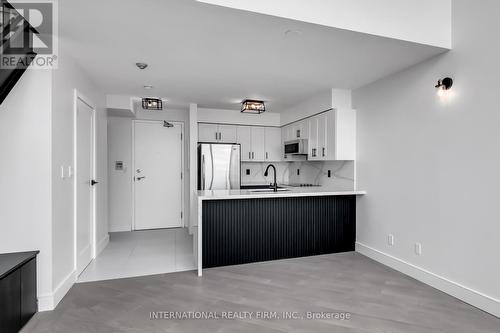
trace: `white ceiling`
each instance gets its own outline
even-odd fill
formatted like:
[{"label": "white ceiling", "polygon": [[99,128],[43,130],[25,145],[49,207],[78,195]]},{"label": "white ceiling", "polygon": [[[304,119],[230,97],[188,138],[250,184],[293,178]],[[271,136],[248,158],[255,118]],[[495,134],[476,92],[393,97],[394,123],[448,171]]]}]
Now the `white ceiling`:
[{"label": "white ceiling", "polygon": [[[185,105],[192,102],[206,108],[239,108],[238,102],[247,97],[266,100],[269,111],[279,112],[299,101],[331,88],[356,88],[403,69],[445,51],[444,49],[380,37],[200,3],[193,0],[85,0],[65,0],[59,2],[61,45],[67,48],[94,81],[100,85],[104,93],[137,96],[153,95],[166,98],[174,105]],[[150,66],[141,72],[135,66],[135,62],[146,62]],[[144,84],[152,84],[155,88],[149,92],[143,89]],[[286,35],[287,30],[297,31]]]}]

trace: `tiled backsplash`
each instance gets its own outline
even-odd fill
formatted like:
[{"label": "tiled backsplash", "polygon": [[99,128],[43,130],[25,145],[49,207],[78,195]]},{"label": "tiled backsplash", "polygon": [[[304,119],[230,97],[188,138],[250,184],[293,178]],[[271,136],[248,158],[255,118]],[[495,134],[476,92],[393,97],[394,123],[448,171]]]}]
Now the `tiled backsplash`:
[{"label": "tiled backsplash", "polygon": [[[290,164],[289,181],[291,183],[309,183],[315,185],[320,185],[327,189],[338,190],[354,190],[354,161],[305,161],[303,162],[294,162]],[[297,170],[300,170],[300,175],[297,175]],[[330,178],[328,176],[330,170]]]},{"label": "tiled backsplash", "polygon": [[[284,162],[272,163],[276,166],[277,172],[277,180],[279,184],[300,183],[305,183],[323,186],[325,188],[335,190],[354,190],[354,161],[302,161],[300,162]],[[241,166],[242,184],[267,184],[273,182],[273,175],[271,170],[269,177],[264,177],[265,169],[269,163],[247,163],[243,162]],[[328,170],[332,175],[328,178]],[[251,175],[246,175],[248,169]],[[300,170],[299,175],[296,170]]]},{"label": "tiled backsplash", "polygon": [[[241,182],[243,185],[250,184],[269,184],[273,182],[273,171],[270,171],[269,177],[264,177],[265,169],[269,163],[247,163],[243,162],[241,165]],[[277,171],[277,182],[281,184],[288,183],[289,176],[288,173],[288,169],[291,164],[284,162],[280,162],[276,163],[271,163],[276,167]],[[250,170],[250,175],[247,175],[247,170]]]}]

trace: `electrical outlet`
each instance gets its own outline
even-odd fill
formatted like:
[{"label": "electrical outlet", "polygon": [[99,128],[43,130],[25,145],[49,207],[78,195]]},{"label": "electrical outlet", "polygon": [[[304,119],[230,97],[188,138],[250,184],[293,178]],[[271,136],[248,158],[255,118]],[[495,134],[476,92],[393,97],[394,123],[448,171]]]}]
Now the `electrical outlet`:
[{"label": "electrical outlet", "polygon": [[250,169],[246,169],[246,175],[250,175]]},{"label": "electrical outlet", "polygon": [[389,234],[388,237],[388,245],[390,246],[394,246],[394,236],[393,234]]},{"label": "electrical outlet", "polygon": [[421,243],[417,243],[419,242],[415,243],[415,254],[419,256],[422,254],[422,247]]}]

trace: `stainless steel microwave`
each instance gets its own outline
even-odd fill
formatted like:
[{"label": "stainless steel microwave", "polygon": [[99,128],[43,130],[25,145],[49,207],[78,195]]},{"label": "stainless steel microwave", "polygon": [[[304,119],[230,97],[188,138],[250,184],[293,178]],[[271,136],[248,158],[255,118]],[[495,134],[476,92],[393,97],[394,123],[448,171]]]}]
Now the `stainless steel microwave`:
[{"label": "stainless steel microwave", "polygon": [[306,139],[300,139],[296,140],[288,141],[284,142],[284,151],[285,155],[307,155],[308,153],[308,140]]}]

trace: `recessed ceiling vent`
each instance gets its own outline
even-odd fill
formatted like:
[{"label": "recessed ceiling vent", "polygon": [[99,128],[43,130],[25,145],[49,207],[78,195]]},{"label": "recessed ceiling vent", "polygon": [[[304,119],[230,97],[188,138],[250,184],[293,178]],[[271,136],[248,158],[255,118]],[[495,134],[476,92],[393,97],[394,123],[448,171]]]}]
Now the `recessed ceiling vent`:
[{"label": "recessed ceiling vent", "polygon": [[142,101],[142,108],[145,110],[163,110],[163,107],[162,100],[157,98],[143,98]]}]

